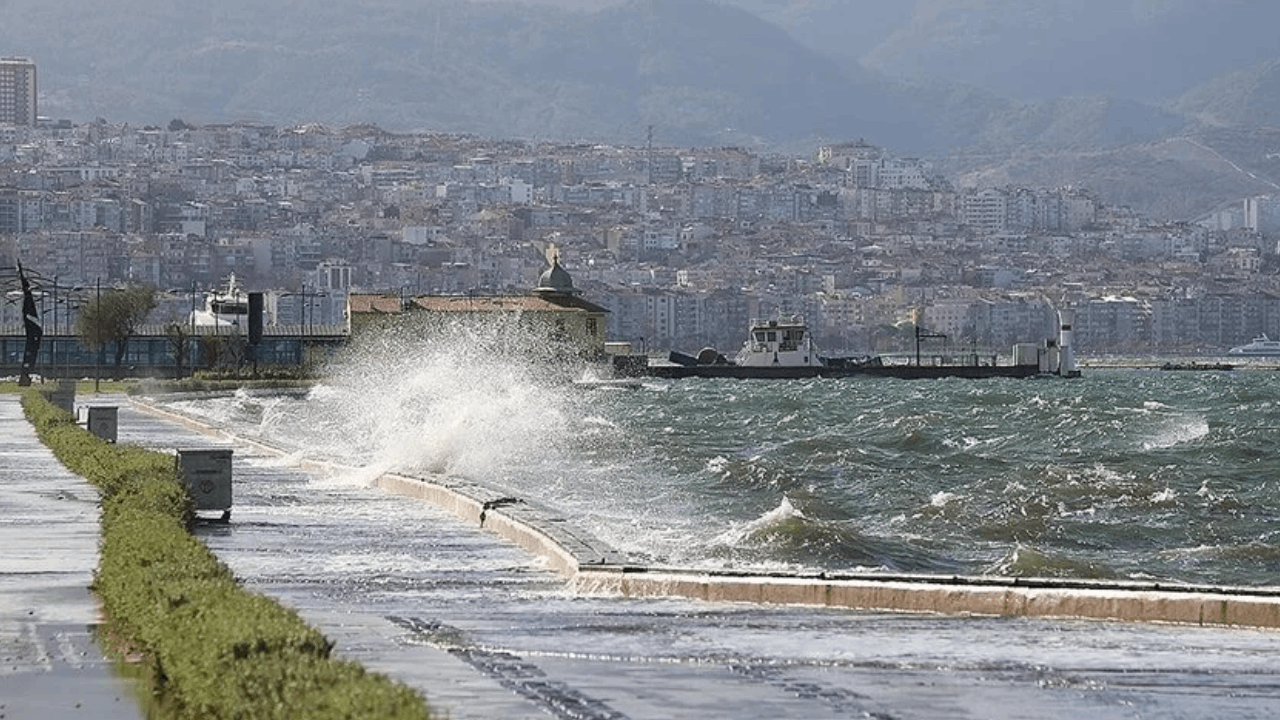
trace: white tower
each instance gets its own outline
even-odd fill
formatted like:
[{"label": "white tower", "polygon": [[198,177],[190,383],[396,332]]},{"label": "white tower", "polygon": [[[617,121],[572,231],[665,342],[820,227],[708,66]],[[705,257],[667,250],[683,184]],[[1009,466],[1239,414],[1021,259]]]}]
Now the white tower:
[{"label": "white tower", "polygon": [[1075,313],[1073,309],[1058,310],[1059,322],[1059,337],[1060,355],[1059,374],[1066,377],[1074,376],[1077,372],[1074,357],[1074,335],[1073,328]]}]

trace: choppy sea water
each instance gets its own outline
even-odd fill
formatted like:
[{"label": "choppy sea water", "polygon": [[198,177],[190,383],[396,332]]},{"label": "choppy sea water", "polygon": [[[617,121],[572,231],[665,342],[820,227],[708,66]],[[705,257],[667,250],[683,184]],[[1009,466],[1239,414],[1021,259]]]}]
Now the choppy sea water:
[{"label": "choppy sea water", "polygon": [[522,362],[520,352],[477,352],[473,345],[442,346],[411,339],[364,348],[336,361],[306,398],[249,396],[181,402],[183,408],[318,457],[336,458],[377,471],[463,476],[563,510],[613,547],[654,562],[717,568],[851,570],[1130,579],[1259,586],[1280,584],[1280,372],[1170,372],[1155,370],[1087,370],[1080,379],[905,380],[861,378],[774,381],[650,380],[631,388],[586,386],[569,382],[564,369]]}]

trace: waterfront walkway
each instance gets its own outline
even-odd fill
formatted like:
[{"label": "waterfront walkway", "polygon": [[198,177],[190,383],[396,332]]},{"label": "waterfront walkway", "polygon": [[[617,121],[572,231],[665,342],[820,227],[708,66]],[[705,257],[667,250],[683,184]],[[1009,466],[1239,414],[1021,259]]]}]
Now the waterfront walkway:
[{"label": "waterfront walkway", "polygon": [[0,718],[7,720],[62,720],[66,718],[101,718],[105,720],[130,720],[143,717],[131,685],[118,677],[95,643],[94,634],[100,620],[98,605],[90,587],[97,564],[100,533],[98,491],[86,481],[66,470],[40,442],[24,416],[17,395],[0,395]]},{"label": "waterfront walkway", "polygon": [[[991,617],[959,617],[578,594],[538,558],[431,505],[371,488],[372,477],[319,475],[254,445],[198,433],[179,423],[138,411],[123,396],[80,400],[120,406],[120,441],[163,450],[233,447],[234,503],[230,524],[203,524],[196,533],[251,591],[267,594],[292,607],[336,642],[336,652],[418,689],[448,718],[600,720],[751,718],[897,718],[1270,718],[1280,715],[1280,635],[1277,631]],[[81,513],[76,570],[58,554],[30,551],[31,572],[4,574],[6,609],[19,591],[35,592],[45,574],[77,576],[82,623],[94,623],[92,599],[83,592],[97,547],[92,488],[42,471],[26,491],[48,505],[29,525]],[[5,423],[0,466],[57,465],[24,425],[16,399],[0,399],[0,419]],[[15,531],[2,539],[44,549],[57,538]],[[5,610],[3,637],[27,638],[24,621]],[[116,702],[111,696],[83,695],[94,711],[79,717],[115,717],[97,709]],[[53,499],[62,487],[80,487],[80,502],[58,505]],[[102,687],[104,667],[79,677],[92,687]],[[0,489],[0,510],[18,506],[7,485]],[[0,684],[0,701],[32,683]],[[1,712],[8,719],[57,715]]]}]

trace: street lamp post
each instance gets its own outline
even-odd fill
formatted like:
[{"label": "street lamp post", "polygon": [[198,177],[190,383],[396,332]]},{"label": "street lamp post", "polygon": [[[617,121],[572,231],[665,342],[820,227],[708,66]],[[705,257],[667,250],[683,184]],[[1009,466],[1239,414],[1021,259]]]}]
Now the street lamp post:
[{"label": "street lamp post", "polygon": [[101,307],[101,292],[100,277],[95,279],[96,299],[96,304],[94,316],[94,332],[99,345],[95,357],[95,393],[100,392],[101,359],[106,346],[101,342],[101,336],[100,327],[102,310]]},{"label": "street lamp post", "polygon": [[58,364],[58,315],[57,311],[58,305],[58,277],[55,273],[53,277],[53,301],[52,305],[53,323],[53,333],[51,345],[51,364],[53,368],[57,368]]}]

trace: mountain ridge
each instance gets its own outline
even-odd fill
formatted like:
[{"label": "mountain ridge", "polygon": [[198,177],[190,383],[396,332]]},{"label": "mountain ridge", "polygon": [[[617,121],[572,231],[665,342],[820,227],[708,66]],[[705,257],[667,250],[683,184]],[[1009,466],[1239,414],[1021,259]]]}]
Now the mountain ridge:
[{"label": "mountain ridge", "polygon": [[[1070,0],[926,0],[891,5],[882,0],[530,0],[498,2],[375,0],[354,8],[337,0],[283,0],[270,4],[231,0],[211,6],[189,0],[119,0],[111,5],[68,0],[3,0],[0,4],[0,47],[6,55],[29,55],[39,63],[45,115],[161,124],[176,116],[197,123],[250,119],[274,123],[376,124],[397,131],[438,130],[508,137],[643,143],[650,126],[664,145],[730,145],[808,153],[818,145],[861,137],[905,155],[937,157],[941,166],[969,177],[1008,177],[1034,184],[1091,183],[1053,169],[1096,167],[1085,159],[1113,153],[1113,162],[1133,164],[1135,183],[1155,168],[1152,185],[1172,185],[1167,175],[1220,172],[1185,158],[1185,168],[1143,153],[1171,138],[1187,136],[1212,145],[1223,129],[1233,132],[1229,151],[1268,179],[1273,169],[1240,146],[1239,136],[1280,122],[1280,49],[1274,39],[1260,40],[1268,18],[1280,16],[1261,0]],[[1131,57],[1156,48],[1162,53],[1140,61],[1141,72],[1215,55],[1205,66],[1172,67],[1178,81],[1147,82],[1147,93],[1122,92],[1143,77],[1122,77]],[[1150,36],[1127,55],[1093,57],[1059,77],[1051,72],[1054,60],[1100,46],[1117,51],[1144,31]],[[1200,194],[1175,204],[1183,216],[1203,212],[1226,198],[1211,180]],[[842,47],[839,32],[860,11],[868,26]],[[1082,162],[1026,163],[1026,157],[1063,157],[1079,153]],[[1117,77],[1111,85],[1088,80],[1109,63]],[[1040,93],[1015,93],[1008,80],[1043,85]],[[1261,22],[1241,24],[1225,11],[1244,8]],[[1189,49],[1191,37],[1216,38],[1212,47]],[[1238,49],[1220,47],[1229,31],[1239,33]],[[1172,206],[1148,198],[1139,206]],[[1266,54],[1258,63],[1237,60]]]}]

